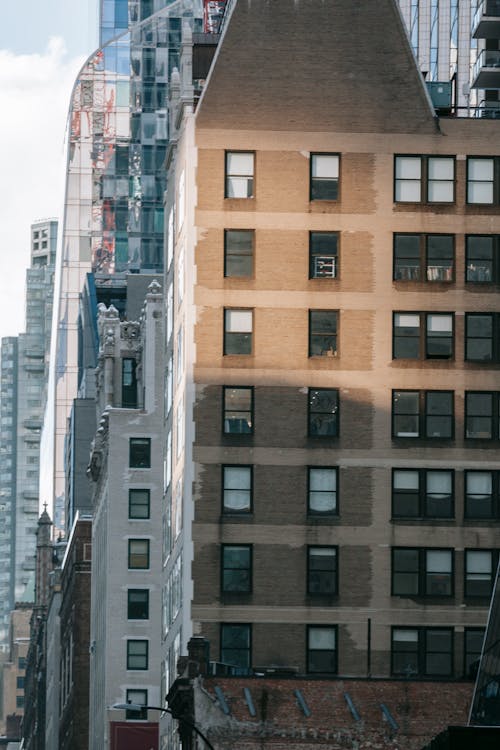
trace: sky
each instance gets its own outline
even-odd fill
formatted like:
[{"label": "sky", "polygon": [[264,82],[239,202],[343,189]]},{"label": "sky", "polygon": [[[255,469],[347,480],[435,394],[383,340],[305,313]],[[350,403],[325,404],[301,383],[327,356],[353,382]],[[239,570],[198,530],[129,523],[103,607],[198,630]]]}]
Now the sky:
[{"label": "sky", "polygon": [[25,272],[30,262],[30,224],[40,219],[55,218],[61,222],[64,193],[64,174],[66,162],[65,130],[71,91],[80,68],[97,45],[98,0],[24,0],[20,2],[2,3],[2,20],[0,26],[0,268],[0,337],[16,335],[24,330]]}]

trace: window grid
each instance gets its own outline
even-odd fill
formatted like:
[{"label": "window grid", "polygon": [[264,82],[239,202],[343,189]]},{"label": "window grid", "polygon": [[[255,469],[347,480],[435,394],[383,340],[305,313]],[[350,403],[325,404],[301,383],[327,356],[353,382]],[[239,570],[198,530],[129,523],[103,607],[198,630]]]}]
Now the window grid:
[{"label": "window grid", "polygon": [[252,510],[253,478],[253,467],[250,465],[222,465],[222,509],[224,513],[248,513]]},{"label": "window grid", "polygon": [[137,438],[130,438],[129,443],[129,464],[130,468],[151,468],[151,438]]},{"label": "window grid", "polygon": [[316,467],[308,467],[308,513],[312,515],[338,515],[338,471],[337,467]]},{"label": "window grid", "polygon": [[392,469],[392,515],[393,519],[402,518],[429,518],[434,519],[454,517],[454,470],[409,469]]},{"label": "window grid", "polygon": [[454,313],[429,313],[405,311],[393,313],[393,359],[452,359],[454,354]]},{"label": "window grid", "polygon": [[394,202],[424,203],[455,203],[455,156],[448,156],[396,155],[394,165]]},{"label": "window grid", "polygon": [[236,199],[252,198],[254,194],[255,152],[241,152],[227,151],[225,155],[225,198],[238,198]]},{"label": "window grid", "polygon": [[338,593],[338,548],[335,546],[309,546],[307,549],[307,593],[313,596],[324,595],[333,596]]},{"label": "window grid", "polygon": [[452,439],[454,434],[454,391],[398,391],[394,390],[392,394],[392,435],[393,439],[407,438],[412,439]]},{"label": "window grid", "polygon": [[499,171],[500,161],[498,157],[476,157],[472,156],[467,158],[467,204],[494,205],[499,203]]},{"label": "window grid", "polygon": [[129,639],[127,642],[127,670],[148,670],[149,643],[147,640]]},{"label": "window grid", "polygon": [[500,359],[500,317],[498,313],[465,313],[465,358],[467,361],[480,362],[498,362]]},{"label": "window grid", "polygon": [[223,386],[223,433],[233,435],[238,434],[247,435],[253,433],[254,425],[254,388],[250,386]]},{"label": "window grid", "polygon": [[489,600],[491,597],[498,565],[498,550],[470,549],[465,549],[465,556],[464,585],[464,593],[465,597],[485,598]]},{"label": "window grid", "polygon": [[309,356],[327,356],[334,357],[337,353],[338,312],[334,310],[309,310]]},{"label": "window grid", "polygon": [[316,437],[337,437],[339,433],[339,394],[338,389],[312,389],[310,388],[308,392],[308,435]]},{"label": "window grid", "polygon": [[452,628],[441,627],[423,628],[401,627],[393,627],[391,638],[391,672],[394,676],[417,677],[446,677],[453,675],[453,648],[454,634]]},{"label": "window grid", "polygon": [[252,590],[252,545],[221,545],[221,589],[223,593],[238,593],[249,594]]},{"label": "window grid", "polygon": [[454,269],[455,261],[454,236],[445,234],[422,234],[394,233],[393,238],[393,281],[405,281],[435,283],[449,283],[454,281]]},{"label": "window grid", "polygon": [[308,673],[312,673],[337,674],[337,645],[338,635],[337,626],[329,626],[309,625],[307,628],[307,648],[306,661]]},{"label": "window grid", "polygon": [[467,439],[480,440],[498,440],[500,437],[499,425],[500,413],[500,405],[499,398],[500,392],[494,391],[469,391],[465,393],[465,436]]},{"label": "window grid", "polygon": [[252,639],[251,625],[238,623],[232,624],[222,623],[220,633],[220,659],[222,663],[236,666],[243,670],[249,669],[252,663],[251,651]]},{"label": "window grid", "polygon": [[488,284],[499,283],[500,279],[500,235],[468,235],[466,238],[466,282],[471,283]]},{"label": "window grid", "polygon": [[150,518],[150,489],[129,489],[129,511],[128,515],[129,519],[139,519],[146,520]]},{"label": "window grid", "polygon": [[337,154],[313,154],[311,156],[310,192],[310,201],[321,200],[337,201],[339,197],[339,178],[340,156]]},{"label": "window grid", "polygon": [[253,277],[254,249],[254,230],[226,229],[224,232],[224,276],[240,278],[249,277]]},{"label": "window grid", "polygon": [[338,274],[338,258],[339,236],[339,232],[310,232],[309,239],[309,278],[337,278]]},{"label": "window grid", "polygon": [[128,539],[128,569],[149,569],[150,563],[150,543],[148,539]]},{"label": "window grid", "polygon": [[500,476],[499,471],[487,470],[485,471],[466,471],[464,475],[464,490],[465,494],[464,515],[466,519],[500,519]]},{"label": "window grid", "polygon": [[223,355],[247,355],[252,354],[253,322],[253,310],[242,308],[224,308]]},{"label": "window grid", "polygon": [[426,548],[392,547],[392,595],[407,597],[451,597],[454,593],[454,550],[444,548]]}]

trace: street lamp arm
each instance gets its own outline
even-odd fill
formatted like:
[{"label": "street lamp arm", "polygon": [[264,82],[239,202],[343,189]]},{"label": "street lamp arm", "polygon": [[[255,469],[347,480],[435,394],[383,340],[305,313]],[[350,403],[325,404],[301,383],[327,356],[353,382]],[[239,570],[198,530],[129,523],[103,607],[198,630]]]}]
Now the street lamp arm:
[{"label": "street lamp arm", "polygon": [[168,713],[180,722],[193,731],[204,741],[210,750],[216,750],[211,743],[203,733],[190,721],[182,717],[175,716],[170,708],[146,705],[142,705],[134,703],[117,703],[110,708],[120,710],[126,710],[134,712],[140,712],[144,710],[156,710],[162,713]]}]

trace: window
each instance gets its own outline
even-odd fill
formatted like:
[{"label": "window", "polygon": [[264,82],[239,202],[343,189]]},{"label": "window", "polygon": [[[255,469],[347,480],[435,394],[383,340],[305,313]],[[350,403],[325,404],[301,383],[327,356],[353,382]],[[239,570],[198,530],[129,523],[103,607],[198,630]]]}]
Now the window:
[{"label": "window", "polygon": [[149,589],[128,589],[127,594],[127,618],[133,620],[145,620],[149,619]]},{"label": "window", "polygon": [[150,542],[146,539],[128,539],[128,569],[148,569],[150,562]]},{"label": "window", "polygon": [[17,695],[16,698],[16,707],[19,708],[23,708],[25,703],[25,699],[24,695]]},{"label": "window", "polygon": [[454,236],[441,234],[420,235],[416,234],[399,234],[394,234],[394,249],[393,280],[398,281],[446,282],[454,281]]},{"label": "window", "polygon": [[499,392],[466,392],[465,397],[465,437],[472,439],[499,439]]},{"label": "window", "polygon": [[232,465],[222,467],[223,489],[223,496],[222,500],[223,512],[249,512],[252,507],[252,466],[238,466]]},{"label": "window", "polygon": [[339,154],[311,154],[311,172],[310,195],[310,200],[326,200],[335,201],[338,199],[339,187]]},{"label": "window", "polygon": [[310,232],[309,257],[310,263],[309,274],[309,278],[336,278],[338,274],[337,272],[338,260],[338,232]]},{"label": "window", "polygon": [[132,468],[151,468],[151,438],[130,438],[129,445],[129,466]]},{"label": "window", "polygon": [[222,559],[222,593],[251,593],[252,585],[252,549],[251,545],[222,545],[221,551]]},{"label": "window", "polygon": [[16,689],[19,690],[24,690],[24,686],[25,678],[24,676],[17,676],[16,679]]},{"label": "window", "polygon": [[395,202],[415,202],[450,203],[454,202],[455,165],[455,157],[415,156],[395,156]]},{"label": "window", "polygon": [[253,311],[249,309],[224,309],[224,355],[239,354],[252,354]]},{"label": "window", "polygon": [[25,670],[26,668],[26,657],[19,657],[18,660],[18,669],[21,670]]},{"label": "window", "polygon": [[485,628],[465,628],[464,635],[464,677],[471,679],[475,679],[476,677],[482,650]]},{"label": "window", "polygon": [[148,670],[148,648],[149,644],[147,640],[127,640],[127,670]]},{"label": "window", "polygon": [[440,677],[451,676],[453,672],[453,629],[442,627],[422,628],[394,627],[392,631],[391,656],[391,670],[393,675],[409,678],[417,676],[424,677]]},{"label": "window", "polygon": [[249,277],[253,276],[254,230],[225,230],[224,235],[224,277]]},{"label": "window", "polygon": [[311,595],[336,595],[338,592],[337,547],[322,547],[310,546],[307,551],[308,559],[307,582],[307,593]]},{"label": "window", "polygon": [[337,329],[338,311],[326,310],[309,310],[309,356],[334,356],[337,352]]},{"label": "window", "polygon": [[[144,689],[137,689],[127,689],[126,694],[126,702],[147,707],[148,701],[148,691]],[[147,720],[147,708],[140,711],[131,711],[133,710],[126,711],[126,720]]]},{"label": "window", "polygon": [[249,434],[253,432],[253,387],[235,386],[237,387],[223,386],[223,432],[227,434]]},{"label": "window", "polygon": [[454,518],[454,472],[450,470],[403,469],[393,469],[392,476],[392,518]]},{"label": "window", "polygon": [[449,359],[453,357],[454,326],[454,315],[449,313],[394,312],[393,317],[393,359],[405,358],[418,359],[422,358],[429,359]]},{"label": "window", "polygon": [[498,564],[498,552],[495,550],[465,550],[465,570],[464,593],[466,597],[479,597],[490,598],[492,591]]},{"label": "window", "polygon": [[225,159],[225,198],[251,198],[254,194],[254,152],[226,152]]},{"label": "window", "polygon": [[401,548],[392,548],[392,596],[418,596],[433,597],[452,596],[454,591],[453,582],[453,550],[447,549]]},{"label": "window", "polygon": [[499,159],[494,157],[469,157],[467,160],[467,203],[472,204],[497,204],[499,201]]},{"label": "window", "polygon": [[308,394],[308,432],[309,436],[321,436],[338,437],[339,408],[339,394],[338,389],[309,389]]},{"label": "window", "polygon": [[466,237],[466,282],[473,283],[499,283],[500,279],[500,258],[499,254],[500,248],[500,235],[470,235]]},{"label": "window", "polygon": [[150,519],[150,490],[146,489],[129,489],[129,519]]},{"label": "window", "polygon": [[465,313],[465,359],[469,361],[484,362],[496,362],[500,361],[500,315],[497,313]]},{"label": "window", "polygon": [[308,474],[308,512],[312,514],[335,514],[338,512],[337,505],[337,468],[321,467],[309,467]]},{"label": "window", "polygon": [[496,471],[466,471],[464,479],[465,491],[465,518],[488,519],[497,519],[500,517],[499,488],[499,473]]},{"label": "window", "polygon": [[307,626],[307,671],[310,673],[316,673],[335,674],[337,671],[337,626]]},{"label": "window", "polygon": [[251,625],[247,624],[221,624],[220,647],[220,659],[222,663],[239,667],[243,669],[249,669],[251,665]]},{"label": "window", "polygon": [[450,391],[392,391],[392,414],[393,438],[411,438],[448,439],[453,437],[454,423],[454,393]]},{"label": "window", "polygon": [[135,359],[129,358],[124,358],[122,361],[122,408],[137,408],[137,391],[136,368],[136,363]]}]

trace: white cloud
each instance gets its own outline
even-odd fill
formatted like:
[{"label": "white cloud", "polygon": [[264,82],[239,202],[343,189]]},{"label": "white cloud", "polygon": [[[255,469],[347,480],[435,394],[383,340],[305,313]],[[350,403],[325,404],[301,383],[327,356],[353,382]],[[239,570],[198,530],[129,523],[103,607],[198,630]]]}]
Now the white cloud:
[{"label": "white cloud", "polygon": [[50,217],[59,218],[64,196],[65,142],[65,129],[72,87],[84,58],[68,59],[64,42],[60,37],[50,39],[45,53],[17,55],[7,50],[0,50],[0,89],[2,93],[2,106],[0,114],[0,336],[15,335],[24,329],[25,270],[29,265],[30,239],[30,224],[37,220]]}]

